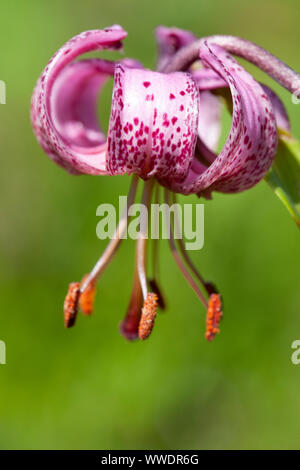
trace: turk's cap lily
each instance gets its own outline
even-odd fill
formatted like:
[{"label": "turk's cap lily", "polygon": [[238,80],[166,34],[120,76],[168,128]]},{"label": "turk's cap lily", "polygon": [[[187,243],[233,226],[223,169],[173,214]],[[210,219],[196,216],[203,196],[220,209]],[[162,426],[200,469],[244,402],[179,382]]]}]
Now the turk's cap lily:
[{"label": "turk's cap lily", "polygon": [[[159,54],[157,71],[148,70],[139,62],[133,59],[123,58],[117,62],[95,58],[76,61],[85,52],[109,49],[122,51],[122,43],[127,34],[120,25],[116,25],[102,30],[93,30],[82,33],[68,41],[51,59],[38,81],[32,97],[31,116],[34,131],[40,144],[53,161],[72,174],[111,175],[133,174],[127,205],[134,203],[139,179],[145,180],[142,201],[149,209],[153,193],[157,203],[160,197],[159,187],[163,185],[166,204],[176,203],[176,193],[193,194],[211,199],[211,192],[237,193],[252,187],[265,177],[300,225],[300,144],[290,135],[290,122],[281,100],[271,89],[258,82],[233,58],[232,54],[243,57],[259,67],[292,92],[295,80],[300,81],[299,75],[265,50],[247,41],[229,36],[215,36],[199,39],[188,31],[160,26],[156,31]],[[158,253],[156,248],[151,278],[147,271],[147,246],[145,237],[142,232],[137,240],[132,291],[126,315],[120,326],[121,333],[128,339],[146,339],[151,333],[159,306],[163,309],[164,303],[157,275]],[[172,225],[169,243],[175,261],[185,278],[207,310],[205,338],[211,341],[219,331],[219,325],[223,314],[220,294],[214,284],[203,279],[185,250],[183,241],[175,239]],[[71,283],[64,305],[65,326],[74,326],[78,309],[85,315],[91,315],[96,291],[96,282],[113,257],[128,223],[128,210],[119,222],[115,235],[90,273],[79,283]],[[106,137],[97,119],[97,98],[109,78],[114,80],[108,132]],[[223,149],[217,153],[221,129],[221,107],[224,97],[232,114],[231,128]]]},{"label": "turk's cap lily", "polygon": [[[38,82],[32,100],[32,121],[38,140],[52,159],[72,173],[99,174],[114,174],[135,173],[145,179],[155,176],[161,184],[176,192],[186,194],[196,193],[209,196],[212,190],[224,192],[238,192],[250,188],[264,177],[272,164],[277,144],[277,128],[271,101],[260,85],[222,48],[206,41],[201,45],[199,55],[203,69],[194,73],[178,71],[169,73],[155,72],[145,69],[137,61],[124,59],[118,63],[96,59],[74,61],[81,53],[104,49],[120,49],[126,33],[121,27],[115,26],[102,31],[88,31],[77,36],[64,45],[51,60]],[[216,144],[220,127],[218,99],[209,92],[216,85],[229,87],[232,96],[233,110],[232,125],[228,138],[222,151],[203,164],[199,157],[196,145],[197,141]],[[99,126],[96,114],[97,96],[107,79],[114,76],[114,87],[108,133],[107,138]],[[185,31],[181,36],[177,30],[176,49],[190,43],[194,38]],[[169,38],[165,33],[166,41],[161,40],[162,57],[167,58],[171,52],[166,53],[162,44],[168,44]],[[210,128],[210,138],[205,142],[205,133]]]}]

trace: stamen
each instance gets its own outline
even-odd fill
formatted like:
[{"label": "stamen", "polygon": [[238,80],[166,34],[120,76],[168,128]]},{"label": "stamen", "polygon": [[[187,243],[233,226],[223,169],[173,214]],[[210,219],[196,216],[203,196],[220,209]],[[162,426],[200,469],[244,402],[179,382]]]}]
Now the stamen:
[{"label": "stamen", "polygon": [[140,284],[137,266],[137,255],[136,257],[133,284],[131,296],[126,316],[119,326],[119,331],[127,340],[132,341],[138,338],[139,336],[138,332],[139,328],[139,324],[141,316],[142,303],[143,301],[142,292]]},{"label": "stamen", "polygon": [[206,330],[205,337],[208,341],[212,341],[216,334],[220,332],[219,325],[223,315],[222,309],[221,296],[218,294],[214,293],[210,296],[208,305],[206,321]]},{"label": "stamen", "polygon": [[80,286],[78,282],[74,282],[69,284],[69,287],[68,292],[65,298],[64,305],[64,323],[66,328],[70,328],[70,327],[74,326],[76,320],[78,309],[78,302],[80,291]]},{"label": "stamen", "polygon": [[[141,212],[140,221],[139,233],[137,241],[137,265],[140,283],[142,290],[144,300],[146,300],[148,292],[147,283],[146,267],[147,243],[148,233],[146,233],[146,228],[148,231],[148,223],[143,225],[142,214]],[[142,204],[147,208],[148,216],[148,222],[149,220],[149,209],[154,181],[152,179],[145,182],[143,194],[142,199]]]},{"label": "stamen", "polygon": [[82,294],[90,283],[95,283],[100,276],[108,265],[112,259],[114,255],[122,240],[122,237],[127,227],[128,221],[128,208],[133,202],[135,198],[138,182],[138,175],[133,175],[133,176],[127,201],[128,201],[127,208],[125,208],[115,232],[113,237],[110,241],[105,250],[90,273],[85,280],[83,284],[80,289],[80,291]]},{"label": "stamen", "polygon": [[[218,291],[215,286],[211,283],[205,281],[192,261],[187,252],[184,245],[183,241],[180,237],[177,241],[178,243],[179,249],[181,253],[184,260],[193,273],[207,292],[208,296],[213,293],[217,293]],[[174,216],[175,224],[178,224],[178,219],[176,211],[175,212]],[[177,199],[175,193],[173,193],[173,203],[177,203]]]},{"label": "stamen", "polygon": [[[159,238],[153,238],[152,241],[152,279],[148,281],[152,292],[156,293],[158,297],[158,304],[161,309],[164,310],[166,309],[166,304],[161,290],[158,283],[159,275]],[[159,205],[160,187],[157,183],[155,190],[155,203]],[[153,221],[154,225],[153,229],[155,234],[158,234],[158,221],[156,217]]]},{"label": "stamen", "polygon": [[[174,228],[172,222],[170,221],[171,226],[170,229],[170,237],[169,242],[172,254],[174,258],[177,265],[187,281],[194,291],[207,310],[208,306],[207,301],[196,283],[190,274],[185,265],[177,249],[174,238]],[[169,191],[165,188],[165,200],[166,204],[170,205]]]},{"label": "stamen", "polygon": [[[91,315],[93,311],[96,292],[96,288],[94,280],[87,285],[87,286],[85,290],[81,293],[80,292],[79,301],[79,305],[80,309],[84,315]],[[88,274],[83,277],[81,284],[82,286],[88,276]]]},{"label": "stamen", "polygon": [[147,339],[151,333],[153,328],[156,316],[157,308],[158,304],[157,300],[158,300],[156,293],[148,293],[142,311],[139,327],[139,338],[143,340]]}]

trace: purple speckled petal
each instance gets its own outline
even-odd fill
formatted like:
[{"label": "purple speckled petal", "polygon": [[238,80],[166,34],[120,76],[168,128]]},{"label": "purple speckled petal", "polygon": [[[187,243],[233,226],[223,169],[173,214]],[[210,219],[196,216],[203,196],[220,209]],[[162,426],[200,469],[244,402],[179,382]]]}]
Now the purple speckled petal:
[{"label": "purple speckled petal", "polygon": [[147,70],[132,69],[120,64],[116,67],[115,76],[112,107],[108,135],[108,170],[110,174],[136,173],[143,178],[148,178],[155,175],[162,177],[169,177],[177,181],[183,180],[187,174],[193,158],[197,134],[199,103],[199,93],[195,82],[189,73],[178,72],[167,75]]},{"label": "purple speckled petal", "polygon": [[277,129],[272,105],[267,95],[259,84],[227,53],[220,47],[210,44],[204,43],[200,51],[200,57],[205,64],[219,74],[228,84],[231,91],[233,103],[233,116],[231,130],[223,150],[208,168],[202,168],[199,175],[193,169],[182,184],[166,180],[162,183],[183,194],[197,193],[210,197],[212,191],[216,190],[221,192],[230,193],[240,192],[253,186],[264,177],[271,165],[275,154],[277,143]]},{"label": "purple speckled petal", "polygon": [[158,67],[159,71],[168,61],[171,56],[181,48],[187,45],[192,43],[196,39],[193,33],[188,31],[176,28],[175,27],[171,28],[163,26],[158,26],[155,30],[155,35],[158,45]]},{"label": "purple speckled petal", "polygon": [[55,81],[52,90],[50,101],[52,122],[54,126],[66,143],[80,151],[79,147],[90,149],[95,153],[95,147],[105,144],[106,138],[99,126],[97,114],[97,97],[99,92],[109,77],[113,77],[115,64],[112,62],[96,59],[91,59],[72,63],[63,69]]},{"label": "purple speckled petal", "polygon": [[[207,91],[216,88],[227,87],[227,83],[212,69],[203,68],[196,70],[190,70],[201,92],[200,95],[201,99],[198,132],[200,138],[210,150],[215,150],[219,140],[221,129],[220,117],[221,109],[221,105],[218,98]],[[155,35],[159,48],[158,69],[163,68],[173,54],[183,47],[194,42],[196,38],[193,33],[182,29],[160,26],[155,29]]]},{"label": "purple speckled petal", "polygon": [[108,77],[114,74],[114,63],[95,59],[70,64],[73,60],[82,54],[90,51],[106,49],[120,49],[122,46],[121,42],[128,34],[119,26],[113,26],[104,30],[95,30],[82,33],[68,41],[51,59],[37,83],[32,99],[31,116],[33,127],[38,140],[45,151],[54,161],[72,173],[101,174],[106,174],[106,148],[105,137],[97,123],[95,110],[97,93]]}]

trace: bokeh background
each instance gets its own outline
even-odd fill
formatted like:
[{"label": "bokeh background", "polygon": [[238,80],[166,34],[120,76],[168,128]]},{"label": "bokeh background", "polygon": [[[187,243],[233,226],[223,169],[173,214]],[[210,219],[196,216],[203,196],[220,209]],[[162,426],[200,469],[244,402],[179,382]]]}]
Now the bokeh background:
[{"label": "bokeh background", "polygon": [[[145,342],[128,343],[119,335],[118,325],[125,312],[130,294],[134,243],[126,241],[100,282],[94,316],[87,319],[80,317],[75,328],[66,331],[63,326],[62,305],[68,283],[79,278],[90,269],[107,242],[96,239],[96,208],[102,201],[117,204],[119,195],[126,195],[129,184],[128,177],[73,177],[49,161],[35,141],[29,119],[30,96],[37,78],[51,56],[63,43],[79,32],[118,23],[130,32],[125,44],[125,55],[141,60],[147,67],[154,67],[156,50],[153,30],[159,24],[189,29],[200,36],[221,33],[242,36],[261,44],[300,71],[300,8],[298,0],[253,0],[249,2],[234,0],[168,0],[60,1],[44,2],[30,0],[1,3],[0,79],[7,83],[7,104],[0,106],[1,177],[0,191],[1,225],[0,339],[7,343],[7,365],[0,365],[0,448],[5,449],[184,449],[233,449],[300,448],[300,366],[291,364],[292,342],[300,338],[299,231],[284,208],[264,181],[249,192],[231,196],[217,195],[205,205],[205,247],[192,256],[206,278],[215,280],[226,301],[221,333],[211,345],[204,340],[205,314],[196,297],[178,272],[165,241],[162,251],[161,281],[168,303],[168,312],[160,315],[151,338]],[[293,105],[289,94],[253,67],[248,67],[258,78],[273,86],[284,100],[292,120],[294,133],[300,137],[300,106]],[[99,112],[104,123],[109,115],[109,87]]]}]

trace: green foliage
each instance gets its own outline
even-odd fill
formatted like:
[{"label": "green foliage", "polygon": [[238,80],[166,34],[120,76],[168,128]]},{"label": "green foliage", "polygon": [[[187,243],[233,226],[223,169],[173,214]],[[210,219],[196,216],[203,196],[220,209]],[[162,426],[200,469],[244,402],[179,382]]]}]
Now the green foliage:
[{"label": "green foliage", "polygon": [[280,135],[277,152],[274,163],[266,178],[266,180],[286,207],[298,226],[300,227],[300,142],[288,134],[280,133]]}]

